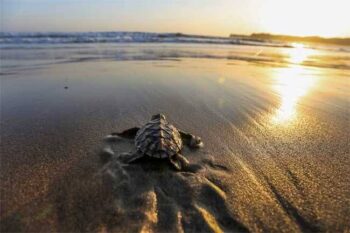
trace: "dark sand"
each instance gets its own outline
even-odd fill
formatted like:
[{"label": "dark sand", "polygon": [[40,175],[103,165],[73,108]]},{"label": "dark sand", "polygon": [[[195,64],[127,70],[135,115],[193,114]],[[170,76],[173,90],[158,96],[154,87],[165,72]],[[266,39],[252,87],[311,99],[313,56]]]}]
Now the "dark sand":
[{"label": "dark sand", "polygon": [[[350,232],[350,156],[349,104],[350,72],[346,70],[248,62],[207,59],[183,59],[176,61],[91,61],[55,64],[37,68],[19,70],[1,76],[1,231],[62,232],[92,231],[103,232],[137,232],[141,231],[172,232],[250,231],[255,232]],[[175,126],[203,137],[205,147],[197,151],[184,150],[183,154],[194,164],[203,168],[195,173],[173,171],[164,163],[145,162],[128,165],[120,164],[116,158],[108,163],[101,163],[99,155],[103,149],[110,148],[117,155],[133,148],[132,142],[125,140],[107,142],[102,139],[111,132],[144,124],[153,113],[164,112]]]}]

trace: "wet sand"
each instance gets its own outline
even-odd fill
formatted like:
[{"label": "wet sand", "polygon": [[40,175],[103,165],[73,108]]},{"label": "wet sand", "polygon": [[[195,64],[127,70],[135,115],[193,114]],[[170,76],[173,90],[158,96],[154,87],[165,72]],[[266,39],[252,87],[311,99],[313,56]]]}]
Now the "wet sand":
[{"label": "wet sand", "polygon": [[[350,153],[349,106],[350,71],[346,70],[257,62],[183,58],[175,60],[121,61],[101,60],[52,64],[38,68],[22,69],[1,76],[1,231],[64,232],[82,231],[105,232],[135,232],[144,231],[167,232],[221,232],[342,232],[350,230]],[[172,171],[166,163],[145,161],[129,165],[121,164],[117,158],[105,163],[100,160],[101,151],[109,147],[116,155],[134,148],[131,140],[106,141],[102,139],[111,132],[142,125],[154,114],[164,112],[175,126],[202,137],[205,147],[197,151],[186,150],[182,153],[194,164],[202,168],[194,173]]]}]

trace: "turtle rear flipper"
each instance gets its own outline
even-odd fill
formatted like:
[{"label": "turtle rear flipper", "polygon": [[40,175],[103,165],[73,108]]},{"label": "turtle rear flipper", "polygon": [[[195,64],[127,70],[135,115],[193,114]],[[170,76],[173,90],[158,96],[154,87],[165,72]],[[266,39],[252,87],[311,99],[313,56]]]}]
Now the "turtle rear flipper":
[{"label": "turtle rear flipper", "polygon": [[136,135],[136,134],[140,128],[138,127],[135,127],[128,129],[121,132],[110,133],[112,134],[110,135],[117,136],[118,136],[129,139],[134,139]]},{"label": "turtle rear flipper", "polygon": [[182,170],[188,166],[189,164],[189,162],[185,157],[180,154],[177,154],[173,156],[169,159],[170,161],[170,162],[176,170]]}]

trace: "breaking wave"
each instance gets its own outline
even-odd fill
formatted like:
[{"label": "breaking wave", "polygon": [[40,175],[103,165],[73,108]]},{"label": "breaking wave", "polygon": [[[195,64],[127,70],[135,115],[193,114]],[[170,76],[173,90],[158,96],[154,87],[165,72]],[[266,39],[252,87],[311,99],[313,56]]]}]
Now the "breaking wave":
[{"label": "breaking wave", "polygon": [[0,44],[55,44],[88,43],[181,43],[216,44],[233,44],[252,45],[261,46],[284,47],[290,47],[290,45],[282,43],[259,40],[235,38],[206,36],[190,35],[179,33],[159,33],[137,32],[94,32],[72,33],[12,33],[0,32]]}]

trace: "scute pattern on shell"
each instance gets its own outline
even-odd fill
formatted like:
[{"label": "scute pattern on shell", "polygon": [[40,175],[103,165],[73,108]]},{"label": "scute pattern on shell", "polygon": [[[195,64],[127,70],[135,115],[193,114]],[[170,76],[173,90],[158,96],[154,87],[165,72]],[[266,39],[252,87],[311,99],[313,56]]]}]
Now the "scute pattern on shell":
[{"label": "scute pattern on shell", "polygon": [[138,151],[142,153],[151,157],[160,158],[168,158],[178,153],[183,147],[183,143],[179,132],[173,125],[169,124],[166,120],[162,119],[156,119],[150,121],[139,130],[136,135],[135,140],[135,145]]}]

